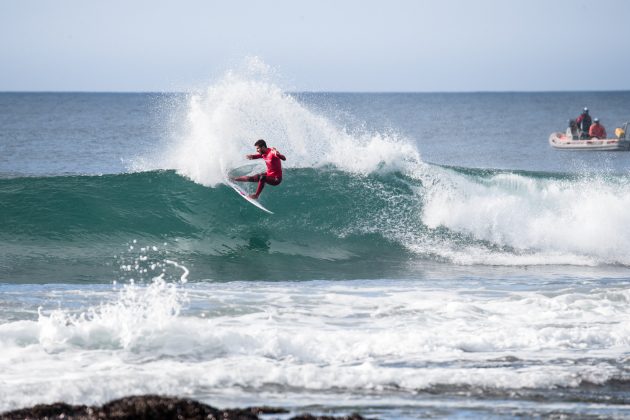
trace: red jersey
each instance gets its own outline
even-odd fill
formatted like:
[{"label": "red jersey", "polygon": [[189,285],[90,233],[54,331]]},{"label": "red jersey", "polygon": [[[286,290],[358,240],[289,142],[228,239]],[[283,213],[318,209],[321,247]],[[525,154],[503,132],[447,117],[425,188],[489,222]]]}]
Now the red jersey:
[{"label": "red jersey", "polygon": [[284,158],[284,156],[268,147],[266,154],[256,154],[250,155],[255,159],[263,158],[265,162],[267,167],[266,175],[269,177],[282,178],[281,158]]},{"label": "red jersey", "polygon": [[589,132],[589,136],[592,137],[596,137],[600,139],[605,139],[607,136],[606,131],[602,124],[600,123],[598,124],[592,124],[590,127]]}]

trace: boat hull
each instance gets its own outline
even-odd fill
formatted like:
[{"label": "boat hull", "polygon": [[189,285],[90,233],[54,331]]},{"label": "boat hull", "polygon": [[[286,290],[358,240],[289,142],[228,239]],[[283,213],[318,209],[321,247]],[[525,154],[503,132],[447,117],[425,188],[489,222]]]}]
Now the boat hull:
[{"label": "boat hull", "polygon": [[586,140],[574,140],[570,138],[564,133],[557,132],[551,134],[549,138],[549,144],[556,149],[567,150],[582,150],[605,151],[625,151],[630,150],[630,141],[628,140],[612,138],[613,139],[599,139],[595,138]]}]

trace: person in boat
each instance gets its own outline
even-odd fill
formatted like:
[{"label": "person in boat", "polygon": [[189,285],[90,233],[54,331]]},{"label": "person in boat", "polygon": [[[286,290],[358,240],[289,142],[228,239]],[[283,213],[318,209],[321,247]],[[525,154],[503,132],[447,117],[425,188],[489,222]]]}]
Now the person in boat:
[{"label": "person in boat", "polygon": [[595,118],[592,125],[590,126],[589,131],[589,136],[592,138],[604,139],[608,137],[607,136],[605,128],[600,122],[598,118]]},{"label": "person in boat", "polygon": [[571,118],[568,122],[568,127],[566,131],[566,136],[570,139],[574,140],[578,140],[579,138],[579,131],[575,120]]},{"label": "person in boat", "polygon": [[580,139],[589,139],[589,132],[592,121],[587,107],[585,107],[580,115],[576,119],[577,127],[580,133]]},{"label": "person in boat", "polygon": [[262,173],[251,176],[244,176],[232,178],[232,181],[241,182],[258,182],[257,191],[253,194],[249,195],[249,198],[258,199],[266,183],[275,187],[280,184],[282,180],[282,167],[281,162],[287,158],[274,148],[273,147],[269,148],[264,139],[260,139],[255,142],[256,152],[258,153],[246,155],[247,159],[264,159],[267,167],[267,171]]}]

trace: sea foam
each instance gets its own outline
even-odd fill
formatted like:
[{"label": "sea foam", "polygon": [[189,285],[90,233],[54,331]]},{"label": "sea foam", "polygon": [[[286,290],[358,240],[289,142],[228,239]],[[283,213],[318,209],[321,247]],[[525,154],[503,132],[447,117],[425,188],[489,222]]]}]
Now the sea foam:
[{"label": "sea foam", "polygon": [[480,390],[509,391],[532,388],[549,390],[559,387],[575,388],[583,384],[599,385],[628,378],[622,361],[630,345],[629,291],[621,285],[582,284],[578,286],[562,285],[537,291],[486,282],[484,286],[468,287],[468,280],[440,285],[411,281],[204,283],[186,284],[185,291],[157,279],[150,283],[111,291],[109,303],[93,305],[84,316],[73,315],[70,307],[41,311],[37,320],[0,323],[2,410],[43,402],[100,403],[119,396],[141,393],[166,393],[197,398],[209,402],[218,396],[250,398],[251,394],[268,393],[270,401],[282,399],[287,393],[298,394],[297,400],[337,390],[348,396],[364,397],[375,391],[387,391],[383,397],[401,401],[419,391],[458,389],[473,387]]}]

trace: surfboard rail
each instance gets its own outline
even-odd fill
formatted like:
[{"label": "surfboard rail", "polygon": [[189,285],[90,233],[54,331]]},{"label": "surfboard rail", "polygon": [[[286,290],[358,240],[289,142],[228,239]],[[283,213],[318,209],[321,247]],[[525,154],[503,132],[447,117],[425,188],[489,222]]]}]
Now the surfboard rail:
[{"label": "surfboard rail", "polygon": [[270,214],[274,214],[273,212],[269,210],[261,204],[256,200],[249,197],[247,193],[241,188],[228,179],[226,177],[225,182],[225,183],[233,189],[242,197],[247,201],[262,210]]}]

